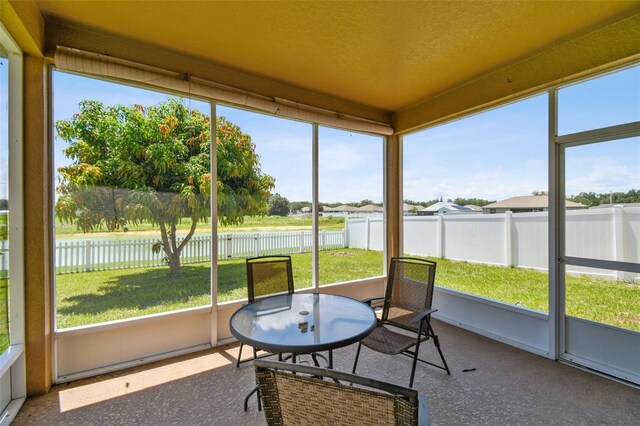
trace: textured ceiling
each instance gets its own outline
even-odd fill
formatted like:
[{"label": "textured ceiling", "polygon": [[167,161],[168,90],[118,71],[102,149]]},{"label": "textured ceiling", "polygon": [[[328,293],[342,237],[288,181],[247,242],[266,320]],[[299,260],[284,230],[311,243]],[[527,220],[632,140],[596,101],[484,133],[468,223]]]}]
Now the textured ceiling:
[{"label": "textured ceiling", "polygon": [[197,1],[63,1],[36,1],[43,15],[182,52],[297,86],[384,110],[394,111],[408,107],[507,65],[515,63],[577,36],[639,12],[640,1],[526,1],[342,2],[219,2]]}]

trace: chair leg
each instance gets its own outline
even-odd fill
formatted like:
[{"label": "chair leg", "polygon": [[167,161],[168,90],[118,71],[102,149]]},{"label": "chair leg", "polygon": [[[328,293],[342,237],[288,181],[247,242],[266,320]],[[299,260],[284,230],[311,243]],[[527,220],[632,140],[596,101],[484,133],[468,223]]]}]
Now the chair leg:
[{"label": "chair leg", "polygon": [[359,342],[354,363],[352,370],[352,374],[355,374],[358,360],[359,358],[360,351],[362,344],[363,343]]},{"label": "chair leg", "polygon": [[262,412],[261,396],[260,389],[258,385],[258,389],[256,393],[257,397],[257,405],[259,413],[261,410]]},{"label": "chair leg", "polygon": [[241,341],[241,343],[238,356],[236,366],[238,369],[241,361],[241,356],[243,347],[243,343]]},{"label": "chair leg", "polygon": [[256,387],[248,394],[246,396],[244,400],[244,411],[247,412],[248,410],[248,402],[250,398],[254,393],[258,393],[258,401],[260,401],[259,387],[256,384]]},{"label": "chair leg", "polygon": [[319,364],[317,355],[314,353],[312,353],[310,354],[313,362],[316,367],[320,367],[320,364]]},{"label": "chair leg", "polygon": [[431,336],[438,351],[447,373],[449,375],[451,374],[448,366],[445,359],[442,351],[440,345],[438,337],[434,332],[432,327],[430,323],[430,321],[427,321],[428,326],[428,330]]},{"label": "chair leg", "polygon": [[412,365],[412,371],[411,371],[409,387],[412,388],[414,380],[416,367],[417,365],[419,351],[420,345],[420,340],[418,337],[417,343],[415,347],[415,350]]}]

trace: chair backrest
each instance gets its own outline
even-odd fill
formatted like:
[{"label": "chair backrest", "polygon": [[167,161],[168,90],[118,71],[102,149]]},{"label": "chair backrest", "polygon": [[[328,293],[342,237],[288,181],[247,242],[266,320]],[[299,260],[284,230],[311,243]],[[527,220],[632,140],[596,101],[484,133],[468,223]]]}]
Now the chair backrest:
[{"label": "chair backrest", "polygon": [[252,302],[257,298],[272,294],[286,292],[290,294],[294,292],[294,288],[291,258],[290,256],[259,256],[261,257],[246,258],[248,298],[248,302]]},{"label": "chair backrest", "polygon": [[408,257],[393,257],[391,260],[382,315],[381,320],[405,328],[417,331],[420,325],[411,322],[415,315],[425,309],[431,308],[435,277],[436,263],[428,260]]},{"label": "chair backrest", "polygon": [[257,379],[268,425],[322,424],[327,425],[353,424],[368,425],[422,425],[429,424],[428,409],[426,399],[415,390],[367,378],[333,370],[296,364],[259,360],[255,360],[255,366]]}]

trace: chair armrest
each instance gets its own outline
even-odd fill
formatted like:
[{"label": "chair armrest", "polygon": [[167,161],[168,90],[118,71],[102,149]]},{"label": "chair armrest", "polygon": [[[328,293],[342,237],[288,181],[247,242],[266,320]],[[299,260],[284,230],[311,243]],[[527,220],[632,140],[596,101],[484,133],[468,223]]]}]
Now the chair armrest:
[{"label": "chair armrest", "polygon": [[428,405],[428,401],[426,395],[418,394],[418,426],[430,426],[430,414]]},{"label": "chair armrest", "polygon": [[411,320],[412,323],[417,323],[424,319],[426,317],[437,311],[438,310],[433,308],[429,308],[422,311]]},{"label": "chair armrest", "polygon": [[368,306],[372,306],[372,302],[378,300],[384,300],[384,296],[379,296],[377,297],[372,297],[361,300],[361,302],[368,305]]}]

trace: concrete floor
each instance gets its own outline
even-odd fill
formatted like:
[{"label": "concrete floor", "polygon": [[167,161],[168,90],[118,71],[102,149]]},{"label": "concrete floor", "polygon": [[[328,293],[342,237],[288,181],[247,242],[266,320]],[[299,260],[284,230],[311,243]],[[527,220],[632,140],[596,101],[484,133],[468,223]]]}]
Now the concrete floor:
[{"label": "concrete floor", "polygon": [[[452,372],[451,376],[440,370],[424,365],[417,366],[415,388],[428,396],[432,425],[640,425],[640,390],[636,388],[528,353],[443,323],[434,322],[434,327],[441,340],[443,350]],[[265,424],[263,414],[257,411],[255,398],[251,401],[248,413],[242,411],[242,399],[254,383],[252,364],[247,362],[237,369],[234,363],[239,345],[235,344],[55,387],[47,395],[28,399],[13,423],[17,425],[258,425]],[[411,366],[409,357],[377,354],[364,348],[357,373],[407,386]],[[355,345],[335,351],[334,357],[337,370],[350,371],[355,354]],[[435,353],[431,344],[421,355],[434,359]]]}]

